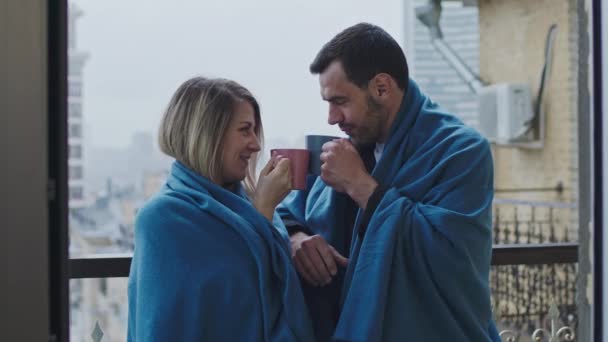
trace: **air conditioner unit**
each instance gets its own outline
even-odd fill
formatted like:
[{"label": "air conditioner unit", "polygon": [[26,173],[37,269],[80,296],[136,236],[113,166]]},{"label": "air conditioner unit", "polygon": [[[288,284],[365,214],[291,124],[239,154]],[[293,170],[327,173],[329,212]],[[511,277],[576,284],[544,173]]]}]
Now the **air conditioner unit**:
[{"label": "air conditioner unit", "polygon": [[535,122],[532,100],[531,90],[529,86],[525,84],[509,83],[502,83],[486,86],[481,88],[478,94],[479,114],[479,130],[489,140],[497,144],[515,145],[538,142],[539,138],[538,134],[533,133],[538,130],[532,127]]}]

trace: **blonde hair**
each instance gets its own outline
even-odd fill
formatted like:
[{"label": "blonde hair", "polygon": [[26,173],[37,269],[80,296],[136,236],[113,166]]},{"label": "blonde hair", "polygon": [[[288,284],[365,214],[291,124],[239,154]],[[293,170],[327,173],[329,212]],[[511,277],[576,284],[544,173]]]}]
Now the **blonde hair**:
[{"label": "blonde hair", "polygon": [[[262,146],[263,140],[263,132],[258,102],[248,90],[236,82],[225,79],[211,79],[200,77],[195,77],[184,82],[173,95],[161,120],[158,138],[159,145],[162,152],[182,163],[193,170],[215,182],[220,179],[222,160],[222,152],[224,147],[223,138],[230,123],[235,114],[236,105],[242,101],[247,101],[254,109],[255,126],[254,130]],[[255,176],[258,153],[251,158],[244,183],[246,191],[251,194],[255,188]]]}]

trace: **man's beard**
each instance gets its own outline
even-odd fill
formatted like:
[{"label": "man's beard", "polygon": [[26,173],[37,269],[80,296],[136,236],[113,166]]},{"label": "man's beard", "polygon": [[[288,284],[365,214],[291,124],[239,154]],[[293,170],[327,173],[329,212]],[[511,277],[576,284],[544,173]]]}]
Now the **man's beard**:
[{"label": "man's beard", "polygon": [[357,136],[352,136],[351,139],[354,145],[358,147],[362,147],[375,144],[379,140],[384,122],[385,122],[388,115],[382,105],[374,100],[369,94],[367,97],[367,108],[364,121],[357,127]]}]

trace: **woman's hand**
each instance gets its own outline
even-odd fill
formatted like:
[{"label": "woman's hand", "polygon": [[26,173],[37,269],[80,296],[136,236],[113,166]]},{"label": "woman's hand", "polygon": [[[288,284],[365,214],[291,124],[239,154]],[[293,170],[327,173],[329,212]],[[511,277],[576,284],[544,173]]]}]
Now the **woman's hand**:
[{"label": "woman's hand", "polygon": [[285,157],[274,155],[271,159],[261,171],[253,198],[253,204],[255,208],[265,216],[268,220],[272,221],[273,215],[276,207],[292,189],[291,182],[290,160]]}]

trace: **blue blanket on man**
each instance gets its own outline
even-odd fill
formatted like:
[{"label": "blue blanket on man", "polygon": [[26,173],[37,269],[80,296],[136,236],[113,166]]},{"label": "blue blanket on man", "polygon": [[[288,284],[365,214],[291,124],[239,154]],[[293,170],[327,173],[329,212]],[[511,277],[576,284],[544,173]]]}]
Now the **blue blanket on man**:
[{"label": "blue blanket on man", "polygon": [[[236,193],[230,192],[192,171],[179,162],[175,162],[166,184],[158,195],[145,205],[137,215],[135,231],[135,251],[129,279],[129,316],[128,341],[312,341],[312,329],[296,273],[292,268],[287,236],[284,226],[276,228],[253,207],[240,187]],[[275,224],[280,225],[280,219],[276,215]]]},{"label": "blue blanket on man", "polygon": [[[361,237],[354,231],[349,263],[342,292],[340,316],[334,334],[334,340],[342,341],[500,341],[492,318],[488,280],[491,256],[491,207],[493,195],[493,170],[491,153],[486,140],[452,116],[444,112],[411,81],[381,157],[371,174],[386,190]],[[314,232],[323,235],[330,244],[343,242],[340,233],[349,227],[343,227],[341,217],[336,214],[343,205],[341,197],[319,178],[308,191],[293,194],[284,201],[281,213],[299,221]],[[356,227],[363,213],[359,210]]]}]

